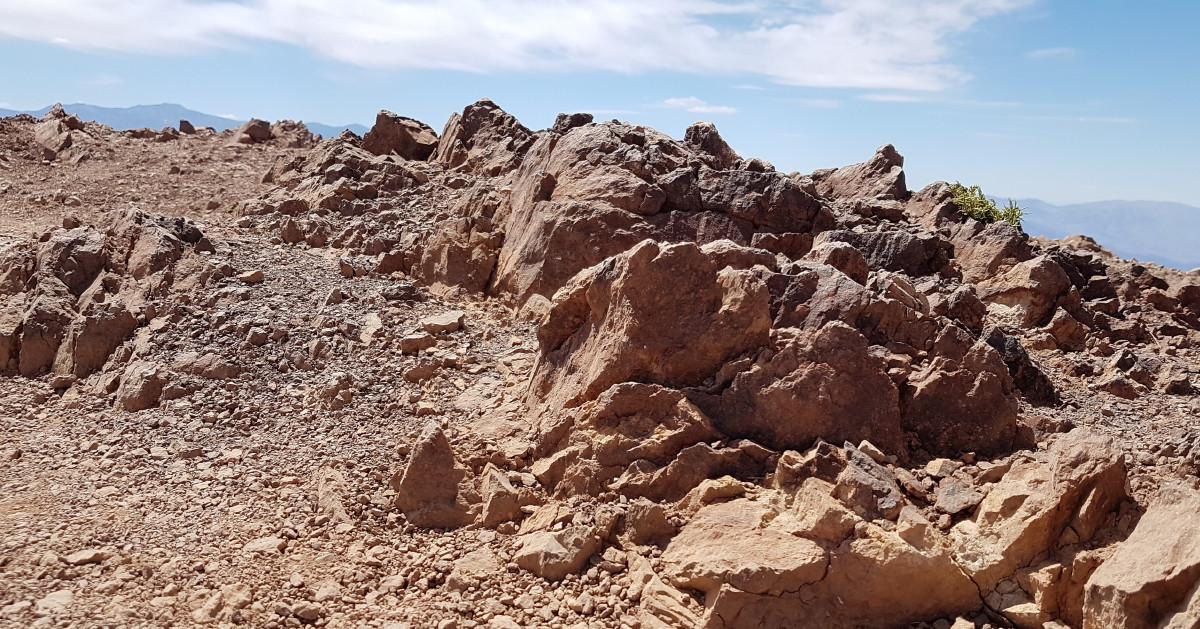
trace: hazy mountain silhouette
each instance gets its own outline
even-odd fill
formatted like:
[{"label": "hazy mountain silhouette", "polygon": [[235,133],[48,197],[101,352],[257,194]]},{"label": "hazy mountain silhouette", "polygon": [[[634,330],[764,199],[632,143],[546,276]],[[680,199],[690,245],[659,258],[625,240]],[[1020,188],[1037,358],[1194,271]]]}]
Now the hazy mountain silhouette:
[{"label": "hazy mountain silhouette", "polygon": [[1118,256],[1156,263],[1184,270],[1200,267],[1200,208],[1173,202],[1111,200],[1064,205],[1055,205],[1036,199],[1015,199],[1026,211],[1024,227],[1029,234],[1057,238],[1080,234],[1090,236]]},{"label": "hazy mountain silhouette", "polygon": [[[181,119],[186,119],[198,128],[211,127],[219,131],[236,127],[245,121],[205,113],[189,109],[181,105],[168,103],[117,108],[96,106],[84,103],[63,104],[65,110],[85,120],[98,122],[119,130],[143,128],[160,129],[167,126],[176,127]],[[345,128],[361,135],[369,128],[361,124],[333,125],[311,122],[304,122],[311,132],[326,138],[336,136]],[[34,111],[17,111],[0,109],[0,116],[9,116],[24,112],[39,118],[51,108],[47,106]]]}]

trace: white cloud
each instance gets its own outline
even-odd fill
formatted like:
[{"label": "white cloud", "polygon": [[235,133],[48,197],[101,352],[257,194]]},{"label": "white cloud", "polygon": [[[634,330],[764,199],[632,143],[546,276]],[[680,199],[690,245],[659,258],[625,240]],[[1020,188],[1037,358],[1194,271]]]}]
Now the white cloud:
[{"label": "white cloud", "polygon": [[736,113],[736,108],[722,105],[712,105],[701,99],[694,97],[672,97],[664,100],[661,105],[668,108],[685,110],[692,113],[715,114],[732,114]]},{"label": "white cloud", "polygon": [[99,88],[104,87],[114,87],[124,83],[124,79],[116,75],[105,73],[100,73],[82,80],[81,83],[86,86]]},{"label": "white cloud", "polygon": [[835,99],[819,98],[795,98],[793,99],[786,99],[786,102],[794,103],[806,107],[822,109],[834,109],[841,106],[841,101]]},{"label": "white cloud", "polygon": [[441,0],[103,0],[0,0],[0,37],[34,40],[80,49],[149,54],[189,54],[265,41],[295,45],[324,57],[362,67],[448,69],[481,72],[522,71],[669,71],[761,77],[772,82],[800,86],[899,90],[937,90],[968,78],[953,62],[950,40],[985,18],[1027,6],[1031,0]]},{"label": "white cloud", "polygon": [[911,94],[899,93],[867,93],[859,96],[860,100],[875,102],[894,103],[912,103],[925,102],[925,98]]},{"label": "white cloud", "polygon": [[1072,59],[1076,56],[1078,51],[1076,49],[1067,47],[1057,47],[1053,48],[1044,48],[1032,50],[1026,53],[1026,57],[1033,60],[1067,60]]}]

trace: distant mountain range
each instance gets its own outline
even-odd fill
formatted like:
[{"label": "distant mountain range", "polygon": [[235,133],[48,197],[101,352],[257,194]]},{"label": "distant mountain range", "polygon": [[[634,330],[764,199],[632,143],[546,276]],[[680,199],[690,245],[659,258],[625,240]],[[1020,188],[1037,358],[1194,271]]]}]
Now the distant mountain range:
[{"label": "distant mountain range", "polygon": [[[140,105],[122,108],[104,107],[81,103],[63,104],[64,109],[84,120],[93,121],[121,130],[148,128],[157,130],[167,126],[176,127],[181,119],[190,121],[196,128],[209,127],[222,131],[239,126],[246,121],[209,114],[189,109],[177,104]],[[347,129],[361,135],[369,128],[361,124],[333,125],[311,122],[304,122],[310,132],[326,138],[334,137]],[[31,111],[17,111],[0,109],[0,117],[24,113],[39,117],[45,114],[51,106]]]},{"label": "distant mountain range", "polygon": [[1200,268],[1200,208],[1178,203],[1149,201],[1103,201],[1064,205],[1055,205],[1036,199],[1013,199],[1026,210],[1023,227],[1028,234],[1060,239],[1072,235],[1087,235],[1118,256],[1185,270]]}]

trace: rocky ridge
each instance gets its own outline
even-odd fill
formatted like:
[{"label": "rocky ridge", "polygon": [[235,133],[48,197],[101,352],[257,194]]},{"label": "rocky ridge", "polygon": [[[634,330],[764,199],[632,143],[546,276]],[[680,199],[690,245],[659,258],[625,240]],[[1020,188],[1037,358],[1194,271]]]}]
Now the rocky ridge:
[{"label": "rocky ridge", "polygon": [[[532,131],[488,100],[451,117],[442,132],[384,110],[364,139],[348,133],[319,143],[295,123],[254,121],[224,134],[186,129],[121,134],[53,110],[44,119],[0,119],[0,203],[10,244],[0,254],[0,407],[4,414],[0,622],[38,625],[473,626],[782,627],[932,626],[1105,627],[1190,626],[1200,614],[1198,545],[1177,523],[1195,514],[1200,453],[1195,385],[1200,327],[1200,277],[1117,259],[1089,240],[1037,241],[1006,225],[980,223],[959,214],[944,183],[909,192],[900,154],[889,145],[861,164],[802,175],[739,156],[709,123],[692,125],[680,141],[645,127],[565,113],[548,130]],[[128,182],[113,175],[139,171],[154,208]],[[77,189],[47,195],[48,178]],[[40,232],[17,238],[30,220]]]}]

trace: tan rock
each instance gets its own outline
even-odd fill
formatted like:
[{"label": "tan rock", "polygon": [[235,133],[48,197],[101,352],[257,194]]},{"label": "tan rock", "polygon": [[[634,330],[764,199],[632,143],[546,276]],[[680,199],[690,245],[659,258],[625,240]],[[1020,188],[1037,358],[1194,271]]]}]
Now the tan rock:
[{"label": "tan rock", "polygon": [[1086,583],[1083,622],[1084,629],[1115,628],[1131,629],[1194,626],[1200,616],[1200,597],[1196,593],[1200,588],[1200,531],[1190,524],[1200,511],[1200,492],[1180,485],[1168,485],[1139,521],[1130,537],[1117,545],[1115,553],[1098,567]]},{"label": "tan rock", "polygon": [[670,581],[678,586],[715,594],[724,583],[746,592],[761,594],[794,591],[823,577],[827,565],[826,552],[814,542],[763,526],[768,510],[755,502],[742,499],[708,506],[700,510],[670,543],[663,555],[664,570]]},{"label": "tan rock", "polygon": [[455,590],[464,591],[473,586],[479,586],[485,582],[493,580],[504,574],[504,568],[500,560],[490,548],[482,547],[472,551],[455,561],[453,567],[446,581],[447,587]]},{"label": "tan rock", "polygon": [[467,470],[458,463],[454,451],[440,426],[434,421],[428,421],[413,447],[404,469],[393,476],[390,483],[396,494],[392,505],[403,512],[410,522],[417,526],[436,528],[456,528],[470,523],[475,517],[470,503],[479,502]]},{"label": "tan rock", "polygon": [[975,512],[973,519],[961,522],[951,529],[957,563],[978,583],[981,591],[990,592],[1001,579],[1058,547],[1062,535],[1069,529],[1077,541],[1086,541],[1092,538],[1107,516],[1125,497],[1125,467],[1121,454],[1114,448],[1111,440],[1078,429],[1062,436],[1046,451],[1037,453],[1032,459],[1016,462],[1002,480],[994,484]]}]

